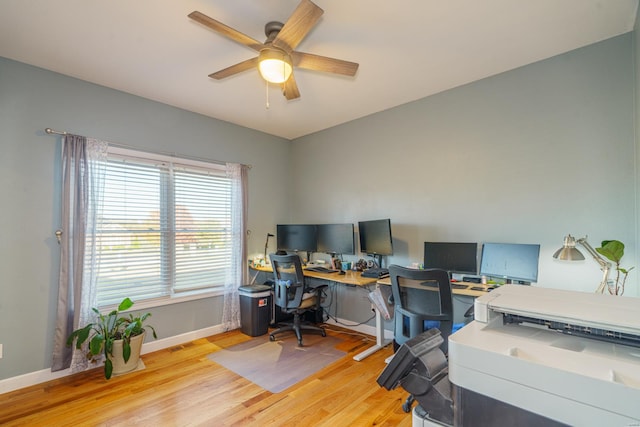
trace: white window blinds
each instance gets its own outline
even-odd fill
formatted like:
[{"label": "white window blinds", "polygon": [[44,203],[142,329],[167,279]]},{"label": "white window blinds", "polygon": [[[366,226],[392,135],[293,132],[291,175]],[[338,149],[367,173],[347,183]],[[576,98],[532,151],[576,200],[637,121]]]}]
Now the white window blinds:
[{"label": "white window blinds", "polygon": [[136,301],[173,296],[182,293],[222,289],[231,258],[230,226],[231,210],[231,182],[224,167],[219,165],[169,159],[146,159],[123,154],[121,149],[117,154],[109,154],[105,181],[104,202],[101,210],[98,234],[99,271],[98,276],[98,306],[118,304],[126,296]]}]

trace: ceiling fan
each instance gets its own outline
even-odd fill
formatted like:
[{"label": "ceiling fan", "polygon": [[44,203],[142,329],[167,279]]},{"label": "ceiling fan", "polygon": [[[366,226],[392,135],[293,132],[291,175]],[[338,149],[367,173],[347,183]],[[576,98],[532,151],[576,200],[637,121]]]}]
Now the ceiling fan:
[{"label": "ceiling fan", "polygon": [[265,25],[266,42],[262,43],[198,11],[191,12],[188,16],[195,21],[213,30],[230,39],[259,52],[258,56],[241,62],[208,75],[214,79],[219,80],[256,67],[258,68],[263,78],[269,82],[281,84],[283,93],[287,100],[295,99],[301,97],[293,73],[294,67],[349,76],[354,76],[359,64],[343,60],[301,52],[294,50],[316,23],[324,12],[322,9],[309,0],[302,0],[292,14],[284,24],[275,21],[269,22]]}]

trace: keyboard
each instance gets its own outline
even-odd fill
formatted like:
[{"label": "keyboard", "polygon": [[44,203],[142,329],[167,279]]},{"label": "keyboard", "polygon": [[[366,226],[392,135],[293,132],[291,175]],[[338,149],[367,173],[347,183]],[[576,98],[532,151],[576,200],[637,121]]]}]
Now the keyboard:
[{"label": "keyboard", "polygon": [[362,272],[361,276],[363,277],[376,278],[381,278],[388,277],[389,273],[388,269],[384,268],[371,268]]},{"label": "keyboard", "polygon": [[[429,281],[425,282],[422,282],[421,285],[432,288],[438,288],[439,286],[437,282],[435,281]],[[454,282],[451,283],[451,288],[454,289],[467,289],[468,285]],[[484,290],[484,288],[481,289]]]},{"label": "keyboard", "polygon": [[469,289],[476,291],[487,291],[487,292],[491,291],[496,288],[492,286],[483,287],[481,286],[473,286]]},{"label": "keyboard", "polygon": [[306,270],[308,271],[324,273],[335,273],[340,271],[341,270],[326,268],[328,267],[318,266],[313,266],[311,267],[307,267]]}]

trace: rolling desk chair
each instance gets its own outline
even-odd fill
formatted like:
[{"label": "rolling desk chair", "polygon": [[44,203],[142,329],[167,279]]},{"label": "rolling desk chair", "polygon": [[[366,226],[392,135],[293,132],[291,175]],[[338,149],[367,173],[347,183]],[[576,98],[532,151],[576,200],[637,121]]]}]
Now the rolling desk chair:
[{"label": "rolling desk chair", "polygon": [[325,330],[321,327],[301,322],[301,315],[310,310],[320,310],[322,286],[315,288],[306,288],[300,257],[296,255],[281,255],[269,254],[275,279],[274,296],[274,302],[284,313],[293,314],[293,323],[285,325],[270,333],[270,341],[275,341],[275,335],[288,331],[294,331],[298,340],[298,345],[303,346],[302,331],[318,334],[326,336]]},{"label": "rolling desk chair", "polygon": [[[442,334],[443,342],[440,347],[444,354],[448,354],[448,338],[453,329],[453,302],[451,286],[449,276],[446,271],[438,269],[417,270],[394,265],[390,265],[389,269],[394,305],[394,350],[405,342],[431,328],[438,328]],[[431,311],[425,310],[425,301],[430,296],[435,294],[434,287],[426,285],[436,281],[438,290],[439,309]],[[404,412],[410,412],[414,397],[410,395],[403,405]],[[426,298],[412,298],[408,296],[410,289],[417,289],[417,292],[424,293]],[[424,290],[418,291],[423,286]],[[428,291],[427,287],[433,289]]]}]

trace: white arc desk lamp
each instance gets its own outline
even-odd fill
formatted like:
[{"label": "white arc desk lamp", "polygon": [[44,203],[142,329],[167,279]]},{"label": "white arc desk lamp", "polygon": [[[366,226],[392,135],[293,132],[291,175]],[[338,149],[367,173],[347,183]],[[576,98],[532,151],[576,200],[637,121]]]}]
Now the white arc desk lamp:
[{"label": "white arc desk lamp", "polygon": [[578,261],[586,259],[581,252],[575,247],[577,243],[581,244],[589,253],[598,264],[603,272],[602,280],[595,293],[603,293],[607,285],[608,277],[612,264],[599,255],[591,245],[587,241],[587,236],[576,240],[574,237],[570,235],[565,236],[563,247],[559,249],[554,253],[553,258],[570,261]]}]

